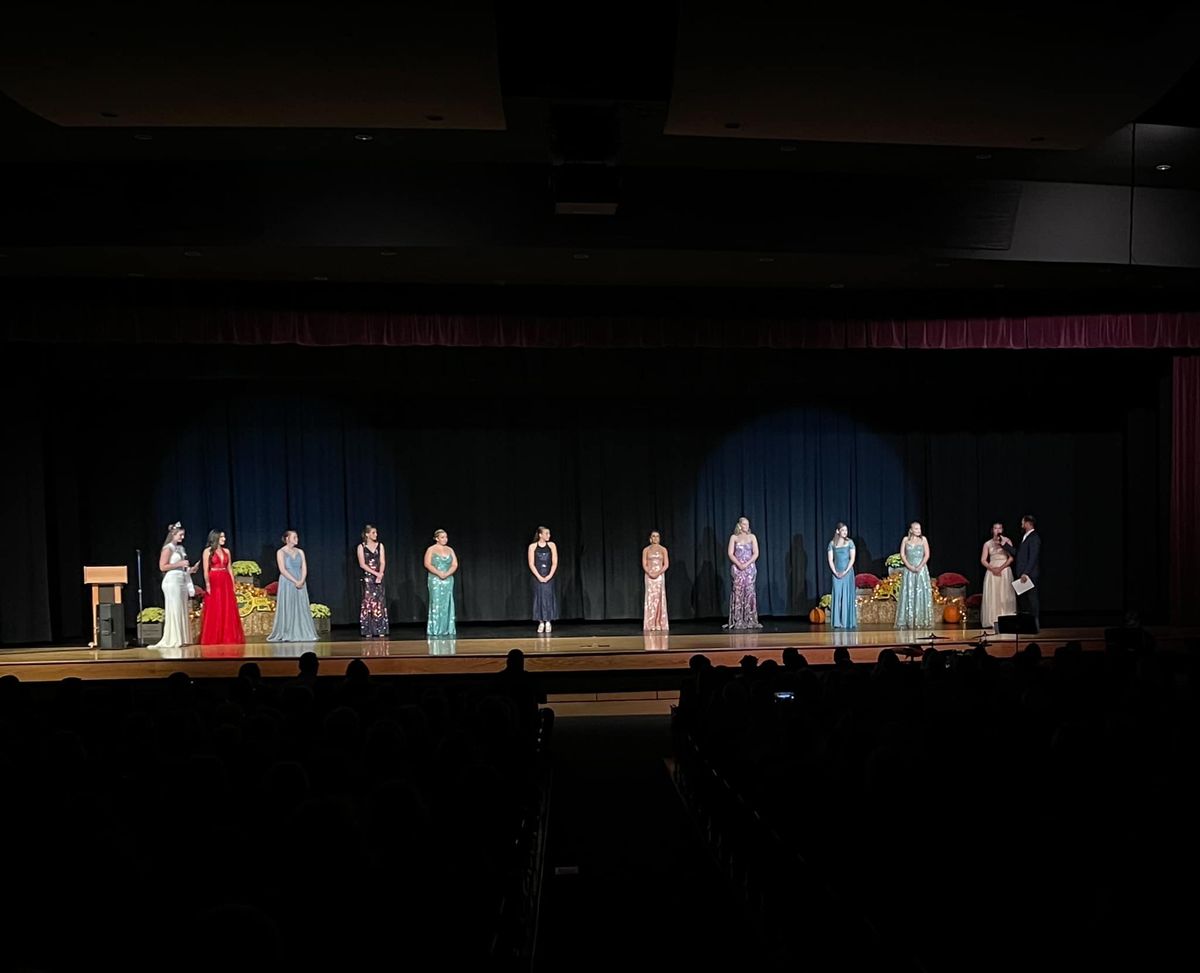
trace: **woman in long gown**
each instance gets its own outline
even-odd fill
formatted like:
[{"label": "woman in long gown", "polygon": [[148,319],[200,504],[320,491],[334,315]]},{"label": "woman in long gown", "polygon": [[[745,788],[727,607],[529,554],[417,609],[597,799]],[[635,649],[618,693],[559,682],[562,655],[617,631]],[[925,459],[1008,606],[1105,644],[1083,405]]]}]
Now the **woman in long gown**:
[{"label": "woman in long gown", "polygon": [[742,517],[738,520],[734,533],[730,536],[727,547],[727,557],[731,564],[731,592],[729,616],[724,628],[732,630],[757,629],[762,627],[758,620],[756,591],[757,563],[759,556],[759,548],[756,536],[751,532],[748,518]]},{"label": "woman in long gown", "polygon": [[557,619],[558,609],[554,579],[557,572],[558,562],[557,544],[550,540],[551,533],[548,527],[539,526],[527,551],[527,563],[532,576],[532,617],[538,624],[537,632],[547,634],[552,631],[552,622]]},{"label": "woman in long gown", "polygon": [[163,575],[161,584],[164,597],[164,619],[162,636],[159,641],[150,647],[156,649],[176,649],[190,642],[189,599],[194,589],[191,576],[201,565],[190,565],[183,543],[185,531],[181,523],[177,522],[168,527],[166,537],[160,552],[159,568]]},{"label": "woman in long gown", "polygon": [[1012,542],[1003,533],[1003,525],[995,522],[992,526],[992,536],[984,543],[981,554],[981,563],[987,570],[984,580],[980,613],[980,623],[983,628],[993,627],[1000,615],[1017,614],[1017,600],[1012,584]]},{"label": "woman in long gown", "polygon": [[660,544],[661,539],[659,531],[652,531],[649,536],[649,543],[642,551],[642,564],[645,582],[643,627],[646,632],[668,631],[669,626],[665,588],[665,574],[669,567],[669,554],[666,548]]},{"label": "woman in long gown", "polygon": [[366,524],[361,534],[362,540],[357,547],[357,560],[362,571],[363,595],[360,611],[360,630],[362,638],[387,638],[390,628],[383,578],[386,566],[386,555],[384,546],[378,539],[378,530],[374,525]]},{"label": "woman in long gown", "polygon": [[284,545],[277,551],[276,560],[280,576],[277,589],[274,625],[266,640],[272,642],[291,642],[316,641],[318,637],[312,617],[307,587],[307,563],[304,551],[298,548],[298,533],[293,530],[286,530],[282,538]]},{"label": "woman in long gown", "polygon": [[427,574],[427,582],[429,598],[429,608],[427,626],[427,636],[432,638],[454,636],[456,632],[454,593],[454,576],[459,566],[455,551],[447,545],[448,536],[446,531],[439,529],[434,532],[434,543],[425,551],[424,564]]},{"label": "woman in long gown", "polygon": [[896,624],[899,629],[928,628],[933,624],[932,589],[928,566],[931,553],[931,546],[927,537],[923,536],[921,523],[913,522],[901,543],[899,553],[903,561],[903,568],[897,610]]},{"label": "woman in long gown", "polygon": [[202,645],[244,645],[245,639],[238,609],[234,584],[230,568],[233,558],[226,545],[226,536],[223,531],[214,530],[209,533],[208,543],[203,556],[203,567],[207,592],[201,615],[201,636],[200,641]]},{"label": "woman in long gown", "polygon": [[857,627],[857,614],[855,577],[853,569],[856,557],[855,545],[848,535],[848,527],[839,521],[827,550],[827,560],[833,576],[831,613],[833,629],[849,629]]}]

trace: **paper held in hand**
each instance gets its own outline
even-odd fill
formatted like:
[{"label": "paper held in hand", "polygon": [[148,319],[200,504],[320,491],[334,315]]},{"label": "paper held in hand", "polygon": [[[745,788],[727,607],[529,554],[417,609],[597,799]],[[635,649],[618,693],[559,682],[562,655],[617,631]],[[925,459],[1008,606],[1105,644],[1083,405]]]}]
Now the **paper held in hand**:
[{"label": "paper held in hand", "polygon": [[1035,587],[1033,580],[1024,580],[1018,578],[1012,581],[1012,586],[1015,592],[1018,596],[1024,594]]}]

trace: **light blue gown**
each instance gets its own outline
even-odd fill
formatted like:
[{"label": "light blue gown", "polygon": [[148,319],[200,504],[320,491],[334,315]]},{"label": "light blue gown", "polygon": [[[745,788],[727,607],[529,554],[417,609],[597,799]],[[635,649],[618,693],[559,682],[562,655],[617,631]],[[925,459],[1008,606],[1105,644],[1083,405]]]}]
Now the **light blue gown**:
[{"label": "light blue gown", "polygon": [[[832,603],[831,608],[832,622],[833,628],[857,628],[857,614],[855,576],[853,572],[848,572],[841,578],[834,577],[832,583]],[[849,565],[854,546],[851,540],[839,547],[830,542],[828,550],[832,551],[835,570],[839,572],[844,571]]]},{"label": "light blue gown", "polygon": [[[904,566],[901,572],[901,584],[898,601],[896,623],[899,629],[931,628],[933,623],[932,588],[927,564],[923,565],[919,572],[915,573]],[[925,546],[921,541],[906,541],[904,557],[909,564],[919,563],[924,556]]]},{"label": "light blue gown", "polygon": [[[275,619],[272,630],[266,640],[270,642],[294,642],[317,641],[318,637],[311,614],[307,585],[299,589],[281,574],[276,597]],[[300,577],[302,569],[302,553],[297,549],[290,553],[285,550],[283,554],[286,571],[296,578]]]}]

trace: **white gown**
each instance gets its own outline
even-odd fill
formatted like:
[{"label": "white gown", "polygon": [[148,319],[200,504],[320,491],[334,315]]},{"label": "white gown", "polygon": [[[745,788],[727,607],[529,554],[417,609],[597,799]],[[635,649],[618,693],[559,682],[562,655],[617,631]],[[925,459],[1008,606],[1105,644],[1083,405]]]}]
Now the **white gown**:
[{"label": "white gown", "polygon": [[[990,627],[994,625],[998,615],[1016,614],[1016,595],[1012,587],[1012,576],[1011,567],[1005,567],[999,577],[988,570],[984,578],[980,616],[981,627]],[[992,566],[999,566],[1009,557],[1003,548],[989,540],[989,561]]]},{"label": "white gown", "polygon": [[[189,573],[183,570],[170,570],[163,573],[162,586],[164,597],[164,618],[163,635],[159,642],[149,647],[156,649],[166,649],[179,648],[188,643],[190,635],[190,624],[188,610],[189,591],[193,590]],[[169,563],[174,565],[184,559],[184,555],[176,545],[169,544],[165,547],[171,551]]]}]

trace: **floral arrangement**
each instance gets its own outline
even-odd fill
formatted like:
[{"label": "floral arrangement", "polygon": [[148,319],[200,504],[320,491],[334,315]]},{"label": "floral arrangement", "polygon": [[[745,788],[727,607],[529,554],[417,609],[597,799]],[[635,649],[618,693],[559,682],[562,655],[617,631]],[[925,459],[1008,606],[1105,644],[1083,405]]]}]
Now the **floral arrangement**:
[{"label": "floral arrangement", "polygon": [[899,553],[895,553],[888,556],[885,562],[885,566],[889,568],[900,568],[904,567],[903,559]]},{"label": "floral arrangement", "polygon": [[830,608],[832,603],[832,594],[825,594],[819,599],[818,606],[819,608],[826,609]]},{"label": "floral arrangement", "polygon": [[165,619],[165,612],[163,608],[157,607],[148,607],[139,612],[136,617],[136,621],[140,623],[150,623],[163,622]]},{"label": "floral arrangement", "polygon": [[874,589],[880,584],[880,578],[870,573],[863,572],[855,575],[855,587],[859,589]]},{"label": "floral arrangement", "polygon": [[266,585],[264,589],[267,595],[272,596],[278,596],[279,581],[275,581]]},{"label": "floral arrangement", "polygon": [[231,574],[237,577],[253,577],[262,574],[262,569],[255,561],[249,560],[240,560],[232,563],[230,567]]},{"label": "floral arrangement", "polygon": [[953,572],[945,572],[936,578],[936,582],[939,587],[966,587],[969,583],[968,579],[963,575]]},{"label": "floral arrangement", "polygon": [[880,580],[874,589],[872,597],[876,600],[897,600],[901,584],[902,576],[897,574]]},{"label": "floral arrangement", "polygon": [[252,584],[240,583],[235,586],[235,595],[240,617],[244,618],[254,612],[259,611],[273,612],[275,608],[274,602],[267,594],[264,589],[255,588]]},{"label": "floral arrangement", "polygon": [[314,619],[321,618],[331,618],[331,612],[328,606],[320,603],[310,603],[310,611],[311,615]]}]

